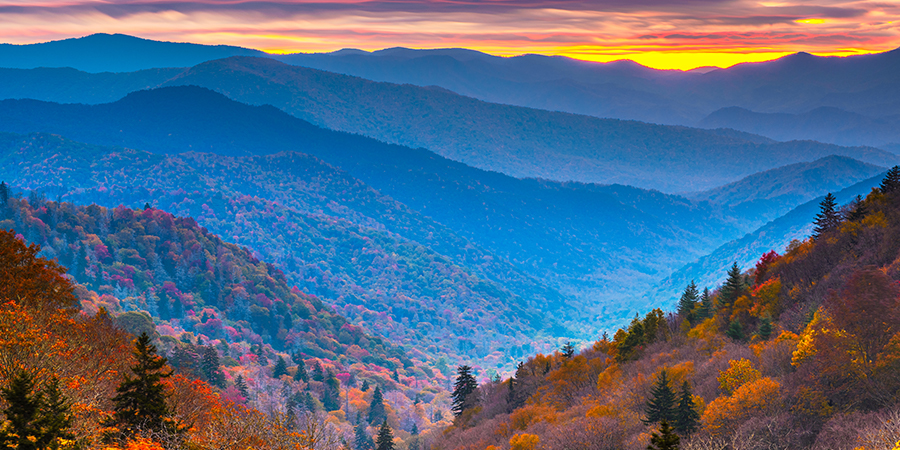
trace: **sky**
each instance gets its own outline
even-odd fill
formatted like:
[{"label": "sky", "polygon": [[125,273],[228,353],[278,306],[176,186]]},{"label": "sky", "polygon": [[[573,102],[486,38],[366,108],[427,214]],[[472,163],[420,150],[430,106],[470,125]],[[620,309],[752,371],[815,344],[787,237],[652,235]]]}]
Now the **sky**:
[{"label": "sky", "polygon": [[653,68],[684,70],[702,66],[726,67],[741,62],[771,60],[800,50],[814,54],[842,56],[885,51],[900,47],[900,0],[861,1],[643,0],[458,0],[436,1],[417,0],[261,1],[223,0],[0,0],[0,42],[23,44],[83,36],[99,32],[128,34],[148,39],[209,44],[230,44],[278,53],[335,51],[344,48],[372,50],[394,47],[427,48],[463,47],[503,56],[531,53],[566,56],[591,61],[630,59]]}]

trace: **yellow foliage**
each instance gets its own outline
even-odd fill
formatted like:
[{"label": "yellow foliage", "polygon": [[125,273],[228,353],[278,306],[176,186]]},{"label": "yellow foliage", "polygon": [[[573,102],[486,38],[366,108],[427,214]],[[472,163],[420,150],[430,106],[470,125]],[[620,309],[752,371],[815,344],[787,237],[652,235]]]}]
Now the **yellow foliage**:
[{"label": "yellow foliage", "polygon": [[755,317],[763,317],[767,315],[771,317],[776,317],[780,312],[780,300],[779,295],[782,288],[780,277],[776,277],[767,281],[755,289],[754,296],[754,304],[750,310],[750,314]]},{"label": "yellow foliage", "polygon": [[708,432],[714,435],[724,434],[729,431],[730,426],[741,422],[746,418],[766,415],[773,409],[779,407],[781,385],[773,379],[766,377],[744,384],[735,390],[734,395],[717,398],[707,406],[700,420]]},{"label": "yellow foliage", "polygon": [[798,391],[797,402],[792,409],[794,412],[808,416],[829,417],[833,412],[833,408],[826,397],[821,391],[812,389],[806,386],[801,386]]},{"label": "yellow foliage", "polygon": [[519,434],[512,437],[509,442],[512,450],[534,450],[537,446],[539,442],[539,438],[537,435],[529,434]]},{"label": "yellow foliage", "polygon": [[154,441],[140,437],[139,437],[134,440],[131,440],[126,443],[124,447],[105,447],[104,450],[164,450],[164,447],[160,444]]},{"label": "yellow foliage", "polygon": [[729,361],[730,368],[723,372],[721,370],[718,379],[720,389],[725,393],[729,395],[737,390],[741,386],[747,383],[755,381],[761,378],[761,372],[753,368],[750,360],[742,359]]},{"label": "yellow foliage", "polygon": [[716,324],[715,318],[709,318],[701,322],[688,332],[688,337],[695,339],[708,339],[717,335],[718,333],[718,328]]},{"label": "yellow foliage", "polygon": [[601,391],[612,388],[618,384],[622,374],[621,370],[617,364],[614,363],[608,367],[598,376],[597,389]]},{"label": "yellow foliage", "polygon": [[533,423],[541,421],[552,422],[556,421],[556,412],[552,407],[543,405],[527,405],[514,411],[509,417],[510,423],[513,429],[524,430]]}]

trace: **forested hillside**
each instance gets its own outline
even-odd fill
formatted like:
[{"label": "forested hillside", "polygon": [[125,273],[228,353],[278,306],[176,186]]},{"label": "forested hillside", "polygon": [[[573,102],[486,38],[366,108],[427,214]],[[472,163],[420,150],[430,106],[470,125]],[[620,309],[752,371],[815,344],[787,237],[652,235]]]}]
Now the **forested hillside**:
[{"label": "forested hillside", "polygon": [[239,159],[200,153],[169,157],[137,151],[89,146],[47,135],[8,136],[1,176],[13,185],[45,191],[51,198],[61,194],[74,201],[112,206],[123,204],[141,208],[144,204],[194,218],[203,226],[233,242],[253,249],[260,259],[283,267],[292,285],[330,302],[342,315],[380,335],[432,355],[444,355],[453,360],[477,360],[487,370],[510,366],[515,358],[505,353],[523,354],[555,348],[558,339],[571,336],[557,321],[544,319],[537,310],[562,311],[558,296],[505,262],[445,228],[316,159],[298,153]]},{"label": "forested hillside", "polygon": [[315,296],[304,294],[288,284],[282,271],[253,257],[248,250],[225,242],[188,218],[178,218],[155,208],[136,210],[120,207],[113,209],[48,201],[33,192],[27,200],[10,196],[8,186],[0,185],[1,228],[41,246],[40,256],[61,262],[77,285],[74,290],[83,316],[103,318],[129,332],[159,337],[159,349],[182,374],[204,380],[215,389],[196,387],[200,392],[239,404],[248,404],[261,410],[287,412],[293,420],[301,413],[329,423],[327,432],[339,437],[351,436],[358,414],[367,415],[373,393],[363,386],[379,386],[385,392],[386,416],[394,429],[407,440],[413,425],[424,434],[442,420],[423,411],[446,411],[447,361],[432,358],[414,348],[409,352],[354,325]]},{"label": "forested hillside", "polygon": [[742,273],[736,265],[721,268],[728,280],[712,293],[689,283],[675,312],[655,310],[579,352],[568,346],[552,354],[535,356],[522,363],[513,378],[481,385],[473,393],[458,386],[454,393],[456,419],[436,448],[645,449],[893,449],[900,438],[900,377],[900,284],[900,167],[894,167],[874,191],[843,209],[831,195],[821,202],[812,238],[791,245],[783,256],[771,251],[761,256],[753,269]]}]

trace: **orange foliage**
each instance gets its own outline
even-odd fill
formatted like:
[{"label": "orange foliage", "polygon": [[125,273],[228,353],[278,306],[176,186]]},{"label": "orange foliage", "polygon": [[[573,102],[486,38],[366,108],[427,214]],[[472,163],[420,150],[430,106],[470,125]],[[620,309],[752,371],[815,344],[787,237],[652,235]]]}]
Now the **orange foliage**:
[{"label": "orange foliage", "polygon": [[748,418],[764,416],[781,406],[780,394],[781,384],[770,378],[762,378],[742,385],[735,390],[733,395],[717,398],[706,406],[701,421],[708,432],[714,435],[726,434],[732,425],[739,424]]},{"label": "orange foliage", "polygon": [[736,391],[739,387],[747,383],[755,381],[761,378],[761,372],[753,368],[750,360],[742,359],[729,361],[730,367],[725,371],[720,373],[717,379],[720,388],[725,394],[729,395]]},{"label": "orange foliage", "polygon": [[54,262],[37,256],[40,248],[36,245],[25,246],[13,232],[0,229],[0,302],[6,303],[10,301],[43,307],[74,309],[78,303],[73,293],[73,286],[63,276],[66,270]]},{"label": "orange foliage", "polygon": [[535,450],[540,441],[538,435],[528,434],[517,434],[511,438],[509,442],[511,450]]},{"label": "orange foliage", "polygon": [[754,304],[750,310],[750,314],[755,317],[763,317],[767,315],[770,317],[777,317],[781,312],[781,302],[779,297],[782,287],[780,276],[767,281],[761,285],[756,287],[753,293]]},{"label": "orange foliage", "polygon": [[510,424],[513,429],[524,430],[532,424],[540,421],[555,422],[557,413],[552,407],[541,405],[535,405],[527,405],[514,411],[509,418]]}]

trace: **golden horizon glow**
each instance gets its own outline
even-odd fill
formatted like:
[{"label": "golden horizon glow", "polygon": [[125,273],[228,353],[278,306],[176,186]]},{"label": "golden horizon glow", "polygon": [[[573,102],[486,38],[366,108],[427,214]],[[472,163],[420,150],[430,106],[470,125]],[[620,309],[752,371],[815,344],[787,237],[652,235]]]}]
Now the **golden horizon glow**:
[{"label": "golden horizon glow", "polygon": [[513,56],[530,53],[600,62],[628,60],[657,69],[689,70],[699,67],[729,67],[739,63],[768,61],[801,51],[821,56],[845,56],[888,51],[900,47],[900,0],[878,2],[827,0],[815,5],[797,0],[759,2],[751,0],[647,0],[629,3],[622,0],[573,0],[562,3],[544,0],[489,0],[476,3],[416,0],[397,2],[347,0],[327,3],[310,0],[199,0],[185,1],[137,0],[27,0],[0,0],[0,43],[29,44],[99,33],[118,33],[165,41],[235,45],[273,53],[330,52],[349,47],[369,51],[395,47],[419,49],[466,48],[498,56]]}]

